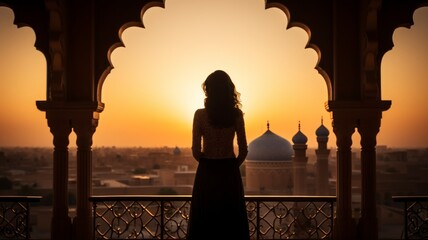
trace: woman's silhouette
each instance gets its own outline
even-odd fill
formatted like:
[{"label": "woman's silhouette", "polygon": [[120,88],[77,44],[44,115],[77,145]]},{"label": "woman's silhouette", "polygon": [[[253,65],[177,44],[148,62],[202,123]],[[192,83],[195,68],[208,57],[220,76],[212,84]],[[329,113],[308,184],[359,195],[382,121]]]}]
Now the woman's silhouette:
[{"label": "woman's silhouette", "polygon": [[[193,157],[199,162],[194,183],[189,220],[187,240],[225,239],[242,240],[249,240],[249,227],[244,197],[244,192],[239,167],[245,159],[248,152],[243,113],[240,108],[241,104],[239,98],[240,94],[236,91],[235,86],[227,73],[218,69],[210,74],[202,85],[206,97],[204,101],[205,108],[197,109],[194,114],[192,136],[192,147]],[[238,154],[234,153],[234,142],[235,134],[237,138]]]}]

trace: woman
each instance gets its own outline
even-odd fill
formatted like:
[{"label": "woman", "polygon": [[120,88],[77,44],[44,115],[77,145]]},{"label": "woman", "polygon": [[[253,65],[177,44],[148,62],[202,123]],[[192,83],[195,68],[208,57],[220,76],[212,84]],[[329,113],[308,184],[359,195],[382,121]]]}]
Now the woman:
[{"label": "woman", "polygon": [[[217,70],[209,75],[202,86],[206,97],[204,101],[205,108],[197,109],[194,114],[192,136],[192,153],[198,164],[193,189],[187,236],[187,240],[229,239],[238,240],[249,240],[249,228],[246,210],[243,187],[239,167],[245,159],[248,152],[244,121],[239,95],[229,75],[225,71]],[[239,154],[235,156],[234,149],[234,140],[236,134]]]}]

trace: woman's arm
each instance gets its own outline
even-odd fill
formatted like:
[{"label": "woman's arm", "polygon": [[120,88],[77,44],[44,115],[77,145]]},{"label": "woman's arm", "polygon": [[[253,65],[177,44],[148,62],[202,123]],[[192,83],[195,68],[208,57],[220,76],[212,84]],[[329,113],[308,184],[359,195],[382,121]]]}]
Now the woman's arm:
[{"label": "woman's arm", "polygon": [[200,111],[196,110],[194,116],[193,120],[192,135],[192,153],[194,158],[195,158],[198,162],[201,156],[201,142],[202,134],[200,120],[201,122]]},{"label": "woman's arm", "polygon": [[248,153],[247,139],[246,138],[245,124],[242,111],[239,111],[239,115],[237,119],[236,125],[236,129],[238,148],[239,152],[237,158],[239,162],[239,164],[242,164],[244,161]]}]

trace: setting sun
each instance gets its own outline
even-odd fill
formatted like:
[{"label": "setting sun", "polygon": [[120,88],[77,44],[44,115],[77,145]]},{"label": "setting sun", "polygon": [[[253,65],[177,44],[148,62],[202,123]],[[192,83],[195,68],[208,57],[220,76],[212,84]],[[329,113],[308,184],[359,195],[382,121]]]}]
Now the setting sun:
[{"label": "setting sun", "polygon": [[[329,97],[325,81],[315,68],[320,57],[312,48],[307,47],[310,42],[309,34],[297,26],[287,29],[289,20],[282,10],[275,8],[265,9],[265,0],[215,0],[209,1],[167,0],[164,8],[151,7],[142,17],[144,28],[130,27],[120,36],[124,46],[114,49],[110,57],[113,69],[104,81],[101,101],[105,104],[93,141],[93,146],[143,146],[147,147],[170,146],[191,147],[191,126],[194,110],[203,107],[204,95],[201,86],[208,74],[218,69],[226,71],[231,77],[241,95],[242,109],[245,115],[248,141],[252,140],[264,133],[267,120],[273,132],[290,140],[297,131],[299,121],[302,131],[308,138],[308,146],[316,147],[315,130],[319,127],[323,118],[324,124],[331,132],[328,146],[335,147],[335,139],[331,126],[331,119],[324,106]],[[35,34],[29,27],[19,28],[13,24],[13,10],[0,6],[0,86],[3,91],[0,106],[2,113],[0,120],[0,146],[50,146],[52,141],[44,114],[36,109],[35,100],[46,100],[46,64],[42,54],[34,48]],[[428,73],[424,65],[428,60],[428,50],[425,44],[428,40],[428,8],[421,8],[415,12],[415,25],[408,29],[397,29],[394,35],[395,47],[384,56],[382,68],[383,99],[392,101],[392,108],[384,114],[378,144],[396,146],[428,146],[428,133],[424,125],[428,119],[426,110],[415,109],[416,104],[428,102],[425,92]],[[396,132],[403,125],[407,128]]]},{"label": "setting sun", "polygon": [[[297,132],[298,121],[302,121],[302,128],[310,134],[319,126],[321,117],[329,118],[323,103],[327,101],[327,88],[322,78],[314,68],[319,57],[313,49],[305,48],[309,41],[307,33],[303,29],[293,28],[287,30],[287,16],[279,9],[264,9],[263,1],[257,1],[238,12],[225,1],[199,3],[195,5],[189,1],[167,1],[164,9],[155,7],[148,10],[143,17],[144,28],[128,28],[121,37],[125,47],[116,49],[112,54],[112,62],[114,69],[105,81],[103,88],[103,101],[106,105],[95,140],[100,144],[113,129],[107,126],[108,132],[103,132],[103,126],[115,125],[117,129],[122,128],[115,137],[125,139],[137,133],[135,145],[151,145],[155,143],[143,136],[157,135],[165,137],[158,144],[186,146],[190,146],[191,121],[195,110],[203,106],[204,97],[201,85],[210,72],[221,69],[229,73],[241,94],[242,108],[246,116],[247,134],[250,140],[266,131],[266,122],[270,121],[272,130],[288,138]],[[123,110],[120,117],[115,113],[115,108]],[[133,128],[128,126],[138,118]],[[218,12],[223,12],[222,18],[218,19]],[[267,39],[260,36],[274,36]],[[110,117],[110,112],[117,117]],[[121,126],[118,122],[126,123]],[[123,92],[127,93],[125,98]]]}]

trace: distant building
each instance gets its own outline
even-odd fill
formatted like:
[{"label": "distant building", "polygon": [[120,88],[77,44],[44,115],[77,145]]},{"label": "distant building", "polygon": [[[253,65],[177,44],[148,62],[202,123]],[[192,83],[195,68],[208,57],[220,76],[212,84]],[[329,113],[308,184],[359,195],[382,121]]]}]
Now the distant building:
[{"label": "distant building", "polygon": [[269,122],[267,125],[267,131],[260,136],[249,143],[248,148],[249,151],[246,159],[245,166],[246,177],[245,178],[246,194],[273,194],[296,195],[331,195],[333,191],[335,181],[330,181],[329,162],[329,157],[330,151],[327,146],[329,132],[321,120],[321,125],[316,131],[318,146],[315,150],[316,156],[316,160],[315,164],[308,164],[307,147],[308,137],[300,130],[300,122],[298,127],[298,131],[292,138],[293,145],[286,139],[276,134],[270,130]]},{"label": "distant building", "polygon": [[174,172],[174,180],[175,180],[174,184],[177,185],[184,185],[193,186],[194,180],[196,174],[196,170],[189,170],[188,166],[186,165],[181,165],[177,167],[177,171]]},{"label": "distant building", "polygon": [[307,146],[307,142],[308,138],[301,132],[300,127],[300,122],[298,128],[298,132],[293,136],[292,140],[294,144],[293,147],[294,151],[293,162],[293,191],[294,195],[309,195],[308,186],[307,178],[308,180],[307,166],[308,158],[306,155]]},{"label": "distant building", "polygon": [[316,155],[317,159],[316,164],[316,172],[315,176],[316,182],[315,180],[316,186],[316,195],[331,195],[331,189],[329,185],[329,178],[330,178],[328,162],[329,160],[330,151],[327,147],[328,138],[329,134],[329,130],[323,125],[323,119],[321,119],[321,125],[316,129],[315,133],[317,137],[318,147],[316,150]]},{"label": "distant building", "polygon": [[250,142],[248,146],[248,153],[245,164],[246,178],[246,194],[292,194],[293,183],[292,182],[292,165],[293,149],[289,141],[271,131],[267,123],[267,131],[259,137]]}]

